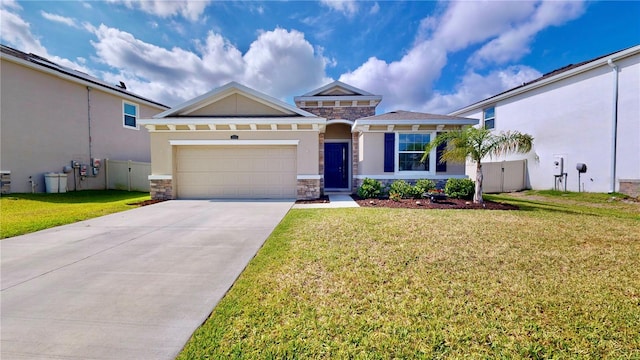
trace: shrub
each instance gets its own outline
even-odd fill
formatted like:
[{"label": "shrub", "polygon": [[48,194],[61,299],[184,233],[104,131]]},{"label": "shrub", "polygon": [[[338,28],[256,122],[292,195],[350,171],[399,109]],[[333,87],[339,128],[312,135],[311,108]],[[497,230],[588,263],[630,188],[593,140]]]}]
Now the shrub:
[{"label": "shrub", "polygon": [[393,196],[398,196],[401,198],[411,197],[413,193],[412,192],[412,187],[410,184],[403,180],[395,180],[390,186],[389,193],[390,197]]},{"label": "shrub", "polygon": [[461,179],[449,178],[445,186],[445,192],[448,197],[460,199],[472,199],[475,191],[475,185],[473,180],[467,179]]},{"label": "shrub", "polygon": [[416,183],[413,188],[413,197],[416,198],[422,198],[424,194],[435,189],[436,185],[434,181],[426,179],[420,179],[416,181]]},{"label": "shrub", "polygon": [[376,198],[381,195],[382,184],[381,182],[370,178],[364,178],[362,185],[358,188],[357,193],[360,198]]}]

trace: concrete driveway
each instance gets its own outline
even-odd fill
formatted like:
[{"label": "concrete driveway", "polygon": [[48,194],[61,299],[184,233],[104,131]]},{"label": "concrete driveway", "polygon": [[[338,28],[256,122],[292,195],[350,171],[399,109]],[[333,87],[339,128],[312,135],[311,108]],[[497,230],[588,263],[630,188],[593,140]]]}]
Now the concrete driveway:
[{"label": "concrete driveway", "polygon": [[173,359],[197,327],[202,324],[272,231],[292,206],[294,201],[170,201],[1,241],[1,333],[1,359]]}]

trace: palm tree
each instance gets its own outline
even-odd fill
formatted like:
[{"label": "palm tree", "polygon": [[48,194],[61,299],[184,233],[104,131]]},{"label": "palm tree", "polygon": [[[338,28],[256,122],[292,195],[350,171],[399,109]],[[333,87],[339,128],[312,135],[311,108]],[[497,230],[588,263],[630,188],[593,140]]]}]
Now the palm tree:
[{"label": "palm tree", "polygon": [[498,134],[494,134],[490,130],[483,128],[468,127],[461,130],[440,133],[436,138],[425,147],[425,152],[421,160],[426,161],[428,155],[432,150],[442,144],[447,144],[447,148],[443,152],[440,159],[441,162],[449,161],[463,163],[468,159],[476,163],[476,177],[475,186],[474,203],[482,203],[482,185],[483,177],[481,160],[487,156],[498,156],[510,153],[527,153],[532,150],[533,142],[533,137],[528,134],[524,134],[516,131],[512,132],[502,132]]}]

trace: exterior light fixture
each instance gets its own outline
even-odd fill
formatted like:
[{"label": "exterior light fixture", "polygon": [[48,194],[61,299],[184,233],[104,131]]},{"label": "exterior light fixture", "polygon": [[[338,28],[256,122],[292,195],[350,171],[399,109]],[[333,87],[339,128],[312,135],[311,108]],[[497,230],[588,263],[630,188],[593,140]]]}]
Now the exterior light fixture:
[{"label": "exterior light fixture", "polygon": [[232,140],[238,140],[239,136],[237,135],[231,135],[230,138]]}]

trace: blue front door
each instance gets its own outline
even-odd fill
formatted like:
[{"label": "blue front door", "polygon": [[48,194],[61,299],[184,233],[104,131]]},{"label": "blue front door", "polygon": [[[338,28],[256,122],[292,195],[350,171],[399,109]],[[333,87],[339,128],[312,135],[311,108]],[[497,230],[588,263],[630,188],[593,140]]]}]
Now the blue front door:
[{"label": "blue front door", "polygon": [[325,183],[325,188],[336,189],[346,189],[349,187],[348,174],[348,143],[325,143],[325,171],[324,175]]}]

